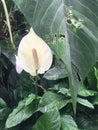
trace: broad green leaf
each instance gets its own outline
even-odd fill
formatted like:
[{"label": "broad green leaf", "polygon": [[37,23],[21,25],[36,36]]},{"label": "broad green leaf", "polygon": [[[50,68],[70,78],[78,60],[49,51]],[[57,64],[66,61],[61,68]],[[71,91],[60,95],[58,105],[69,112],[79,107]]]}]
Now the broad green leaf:
[{"label": "broad green leaf", "polygon": [[[36,30],[39,35],[45,35],[42,37],[44,37],[48,34],[53,34],[58,33],[65,34],[65,29],[67,18],[69,18],[71,22],[72,23],[67,25],[70,26],[68,30],[69,34],[68,34],[71,50],[71,54],[72,62],[76,68],[82,79],[83,78],[87,75],[87,74],[92,65],[95,63],[95,54],[98,58],[98,52],[97,50],[98,46],[97,42],[98,42],[97,36],[98,38],[98,32],[97,34],[98,28],[98,16],[97,18],[98,12],[98,1],[86,0],[61,0],[46,0],[48,1],[42,0],[44,1],[34,0],[13,0],[20,10],[24,15],[32,27]],[[74,19],[75,23],[74,25],[73,21]],[[75,25],[77,24],[78,26]],[[65,19],[66,17],[66,21]]]},{"label": "broad green leaf", "polygon": [[18,105],[12,112],[8,117],[6,123],[6,128],[9,128],[15,126],[19,124],[23,121],[27,119],[31,116],[33,116],[31,115],[37,111],[36,104],[37,103],[33,102],[32,103],[27,105],[26,107],[26,103],[28,102],[25,102],[29,99],[25,99],[22,101],[20,101]]},{"label": "broad green leaf", "polygon": [[[54,51],[54,52],[58,54],[59,58],[63,61],[66,67],[68,74],[69,80],[69,84],[71,92],[73,108],[74,108],[74,113],[76,113],[76,101],[77,93],[76,89],[77,87],[75,81],[75,80],[72,73],[71,63],[70,50],[69,40],[67,34],[68,36],[66,25],[65,15],[65,11],[64,6],[65,8],[64,1],[65,0],[45,0],[41,1],[37,0],[18,0],[13,0],[20,10],[24,15],[29,23],[34,29],[38,35],[45,39],[49,39],[51,37],[48,35],[51,35],[52,39],[54,38],[54,34],[63,34],[64,36],[64,38],[62,40],[57,37],[59,41],[58,40],[58,44],[56,48],[58,48],[59,51],[63,53],[61,53],[57,52],[55,48]],[[50,43],[50,41],[47,42]],[[61,42],[61,47],[60,45]],[[66,35],[66,39],[65,37]],[[58,46],[59,44],[59,48]],[[76,88],[74,88],[75,86]]]},{"label": "broad green leaf", "polygon": [[38,119],[32,130],[60,130],[60,117],[59,110],[58,112],[55,108],[55,110],[45,113]]},{"label": "broad green leaf", "polygon": [[[81,77],[81,78],[85,78],[85,77],[87,74],[92,65],[94,65],[96,57],[98,57],[98,38],[97,39],[98,35],[98,16],[97,18],[98,12],[98,1],[86,0],[87,1],[83,0],[64,0],[65,2],[65,8],[67,8],[66,13],[67,14],[71,12],[72,13],[68,15],[68,17],[71,21],[72,22],[70,26],[68,23],[69,29],[69,38],[70,42],[71,52],[72,61],[77,70]],[[73,19],[75,23],[81,23],[81,25],[77,27],[74,25],[73,26]]]},{"label": "broad green leaf", "polygon": [[[77,87],[78,86],[76,80],[78,80],[74,78],[74,74],[72,72],[72,66],[73,68],[75,73],[78,74],[81,80],[84,80],[91,67],[95,64],[96,59],[98,56],[98,27],[98,1],[86,0],[46,0],[41,1],[37,0],[17,0],[13,0],[20,10],[22,12],[29,23],[34,29],[38,35],[39,35],[44,39],[48,39],[50,34],[53,40],[55,35],[59,34],[63,35],[63,39],[59,36],[58,40],[61,38],[60,42],[61,46],[57,43],[57,47],[53,47],[55,54],[57,53],[59,57],[64,63],[68,72],[70,90],[71,90],[72,101],[74,110],[74,113],[76,108]],[[68,18],[69,20],[71,22],[68,22]],[[66,24],[67,22],[67,26],[66,28]],[[72,61],[72,65],[71,67],[71,63]],[[50,41],[47,42],[50,43]],[[58,47],[58,52],[57,50]]]},{"label": "broad green leaf", "polygon": [[77,98],[77,102],[80,104],[90,108],[94,109],[94,105],[93,107],[92,102],[91,104],[88,100],[80,98]]},{"label": "broad green leaf", "polygon": [[49,80],[56,80],[64,78],[68,76],[68,73],[66,69],[65,68],[64,64],[61,62],[57,62],[53,68],[47,71],[43,77],[44,78],[45,78]]},{"label": "broad green leaf", "polygon": [[61,118],[61,130],[79,130],[75,122],[71,116],[69,115],[63,115]]},{"label": "broad green leaf", "polygon": [[67,104],[71,102],[70,99],[66,99],[65,97],[58,94],[56,94],[52,92],[49,92],[49,91],[45,93],[41,99],[39,103],[39,105],[38,109],[42,112],[47,112],[55,109],[56,108],[60,109],[67,105]]}]

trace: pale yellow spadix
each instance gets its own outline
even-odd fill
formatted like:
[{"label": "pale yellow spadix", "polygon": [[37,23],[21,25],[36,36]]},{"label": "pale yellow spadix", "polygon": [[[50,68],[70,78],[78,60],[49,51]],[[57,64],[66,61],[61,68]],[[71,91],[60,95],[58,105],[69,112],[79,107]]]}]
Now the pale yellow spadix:
[{"label": "pale yellow spadix", "polygon": [[31,28],[29,33],[23,37],[19,45],[18,50],[18,56],[16,56],[16,71],[19,73],[21,73],[22,70],[24,70],[29,73],[31,74],[29,75],[36,76],[36,70],[37,72],[37,73],[42,74],[49,69],[52,63],[52,60],[53,58],[51,50],[47,44],[36,34],[32,28]]}]

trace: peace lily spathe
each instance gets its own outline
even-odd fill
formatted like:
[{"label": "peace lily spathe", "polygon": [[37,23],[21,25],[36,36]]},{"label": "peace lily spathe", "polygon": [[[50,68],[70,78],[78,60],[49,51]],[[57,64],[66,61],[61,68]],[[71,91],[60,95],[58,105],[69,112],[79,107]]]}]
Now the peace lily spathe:
[{"label": "peace lily spathe", "polygon": [[23,69],[27,72],[31,74],[32,76],[36,76],[36,70],[37,72],[37,73],[42,74],[49,69],[52,63],[52,57],[53,59],[52,53],[48,45],[36,34],[32,28],[31,28],[29,33],[23,37],[19,45],[18,50],[18,56],[16,56],[16,71],[19,73],[21,73]]}]

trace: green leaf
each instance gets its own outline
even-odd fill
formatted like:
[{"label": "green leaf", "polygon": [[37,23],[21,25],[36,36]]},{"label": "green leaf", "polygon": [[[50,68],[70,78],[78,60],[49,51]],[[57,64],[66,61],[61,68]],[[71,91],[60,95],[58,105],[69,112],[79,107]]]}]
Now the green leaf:
[{"label": "green leaf", "polygon": [[9,128],[15,126],[19,124],[23,121],[27,119],[31,116],[33,116],[31,115],[37,111],[36,104],[37,103],[33,102],[31,104],[25,105],[27,104],[27,100],[29,99],[25,99],[22,101],[20,101],[18,105],[12,112],[8,117],[6,123],[6,128]]},{"label": "green leaf", "polygon": [[78,130],[78,128],[75,122],[71,116],[69,115],[65,115],[61,117],[61,130]]},{"label": "green leaf", "polygon": [[49,92],[49,91],[45,93],[41,99],[39,103],[39,107],[38,107],[41,112],[47,112],[55,109],[56,108],[60,109],[65,106],[72,101],[69,100],[71,99],[67,99],[63,96],[58,94],[52,93],[54,92]]},{"label": "green leaf", "polygon": [[[33,27],[37,34],[45,39],[50,38],[49,35],[51,35],[52,39],[54,38],[54,34],[62,34],[67,37],[62,39],[60,37],[58,38],[57,36],[57,41],[55,42],[56,44],[58,40],[58,44],[56,48],[55,46],[54,52],[56,53],[57,51],[58,56],[64,63],[66,67],[68,74],[69,80],[69,84],[71,92],[73,108],[74,108],[74,113],[76,113],[76,107],[77,87],[75,81],[75,80],[72,73],[71,63],[70,50],[69,40],[67,35],[68,35],[66,26],[65,13],[65,9],[64,0],[46,0],[41,1],[37,0],[22,0],[16,1],[18,0],[13,0],[20,10],[24,15],[31,26]],[[50,42],[51,41],[47,42],[50,43]],[[76,88],[74,88],[75,86]]]},{"label": "green leaf", "polygon": [[6,102],[1,98],[0,99],[0,120],[2,120],[6,118],[10,112],[10,110],[7,106]]},{"label": "green leaf", "polygon": [[92,100],[93,104],[94,105],[98,105],[98,94],[94,96]]},{"label": "green leaf", "polygon": [[91,104],[88,100],[80,98],[77,98],[77,102],[80,104],[90,108],[94,109],[94,105],[93,107],[92,102]]},{"label": "green leaf", "polygon": [[44,74],[43,78],[45,78],[49,80],[56,80],[64,78],[68,76],[68,73],[66,69],[65,68],[64,64],[61,62],[57,62],[57,63],[53,68],[49,70]]},{"label": "green leaf", "polygon": [[[95,64],[96,58],[98,58],[98,7],[98,1],[86,0],[53,0],[45,0],[41,1],[37,0],[13,0],[20,10],[22,12],[29,23],[34,29],[38,35],[42,37],[45,41],[47,38],[51,38],[48,36],[51,35],[52,42],[52,44],[55,36],[55,34],[61,34],[65,36],[61,39],[60,35],[57,42],[56,40],[57,46],[53,47],[54,51],[64,63],[68,72],[70,91],[71,89],[71,94],[74,111],[75,113],[76,109],[76,104],[77,90],[78,86],[76,80],[78,79],[74,79],[74,75],[72,70],[72,66],[73,68],[75,73],[78,74],[81,80],[84,80],[88,73],[91,67]],[[68,18],[72,22],[68,23]],[[66,24],[67,22],[67,26],[66,28]],[[72,61],[72,65],[71,67],[71,63]],[[50,43],[50,41],[47,42]]]},{"label": "green leaf", "polygon": [[5,101],[1,98],[0,99],[0,109],[7,107],[7,105]]},{"label": "green leaf", "polygon": [[34,94],[30,94],[26,100],[25,102],[25,106],[27,106],[31,104],[35,98],[37,96]]},{"label": "green leaf", "polygon": [[55,109],[55,110],[45,113],[38,119],[32,130],[60,130],[60,116],[59,111]]},{"label": "green leaf", "polygon": [[73,25],[73,21],[71,25],[68,24],[69,28],[69,36],[71,51],[72,61],[78,72],[81,77],[82,78],[84,79],[87,74],[88,73],[90,68],[95,64],[96,59],[98,56],[98,38],[97,40],[98,34],[98,16],[97,18],[98,12],[97,14],[98,10],[97,6],[98,2],[98,1],[86,0],[69,0],[71,1],[67,0],[67,1],[65,0],[65,5],[67,9],[66,13],[67,15],[70,11],[72,15],[69,14],[69,16],[68,16],[71,21],[74,19],[75,23],[77,23],[81,22],[81,26],[79,27],[78,28]]},{"label": "green leaf", "polygon": [[92,96],[96,95],[98,93],[95,91],[87,89],[83,83],[82,82],[79,86],[78,95],[85,97]]}]

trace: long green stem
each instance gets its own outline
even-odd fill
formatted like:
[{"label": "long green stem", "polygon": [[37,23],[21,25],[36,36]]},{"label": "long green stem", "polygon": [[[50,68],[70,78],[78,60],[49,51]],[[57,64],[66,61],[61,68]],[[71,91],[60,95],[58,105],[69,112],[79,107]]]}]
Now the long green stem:
[{"label": "long green stem", "polygon": [[15,49],[15,46],[13,40],[11,28],[9,17],[9,16],[7,8],[5,1],[6,0],[1,0],[4,10],[6,18],[8,28],[9,32],[10,38],[12,49]]}]

